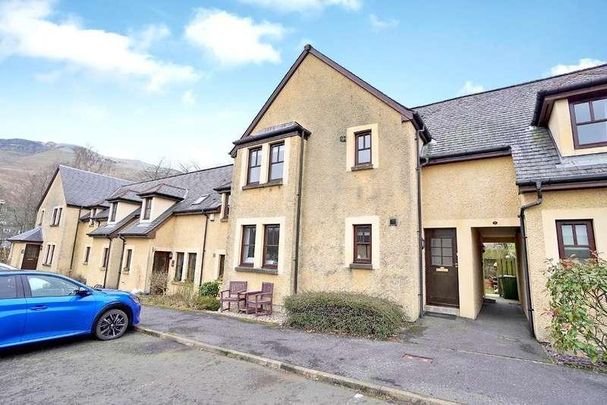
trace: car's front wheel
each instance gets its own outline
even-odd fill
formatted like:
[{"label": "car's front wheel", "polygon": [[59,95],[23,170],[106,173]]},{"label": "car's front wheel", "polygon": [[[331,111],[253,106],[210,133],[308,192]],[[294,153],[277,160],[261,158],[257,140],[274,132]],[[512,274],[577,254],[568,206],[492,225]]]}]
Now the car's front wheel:
[{"label": "car's front wheel", "polygon": [[95,326],[95,336],[101,340],[110,340],[119,338],[127,331],[129,323],[129,317],[123,310],[115,308],[106,311],[98,319]]}]

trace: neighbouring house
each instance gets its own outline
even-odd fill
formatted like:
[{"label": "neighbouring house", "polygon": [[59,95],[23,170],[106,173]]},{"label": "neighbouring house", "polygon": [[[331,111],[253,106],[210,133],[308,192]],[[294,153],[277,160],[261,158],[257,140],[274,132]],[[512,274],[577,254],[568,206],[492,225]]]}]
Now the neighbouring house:
[{"label": "neighbouring house", "polygon": [[[60,259],[71,272],[85,277],[88,283],[139,291],[172,290],[189,281],[196,286],[213,279],[248,281],[250,289],[258,289],[262,282],[274,282],[275,301],[280,303],[286,296],[303,291],[333,290],[362,292],[387,298],[400,303],[411,321],[428,311],[475,319],[481,310],[485,294],[483,252],[485,244],[503,243],[515,247],[516,286],[520,304],[538,340],[547,340],[546,260],[571,257],[588,258],[592,252],[607,253],[607,65],[408,109],[313,48],[307,45],[230,152],[235,164],[147,182],[119,184],[83,205],[86,210],[71,216],[64,238],[73,242]],[[44,226],[14,237],[11,258],[13,265],[31,265],[23,257],[27,246],[59,244]],[[38,215],[61,204],[53,201],[48,191]]]}]

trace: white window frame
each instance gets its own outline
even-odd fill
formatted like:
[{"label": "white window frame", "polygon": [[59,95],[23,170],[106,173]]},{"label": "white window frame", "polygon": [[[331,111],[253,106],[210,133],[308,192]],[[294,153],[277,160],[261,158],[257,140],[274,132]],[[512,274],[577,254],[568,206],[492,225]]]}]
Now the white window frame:
[{"label": "white window frame", "polygon": [[53,208],[53,212],[51,225],[54,226],[59,226],[61,222],[63,207],[59,206]]},{"label": "white window frame", "polygon": [[54,256],[55,248],[55,244],[48,244],[44,262],[43,264],[49,266],[52,264]]}]

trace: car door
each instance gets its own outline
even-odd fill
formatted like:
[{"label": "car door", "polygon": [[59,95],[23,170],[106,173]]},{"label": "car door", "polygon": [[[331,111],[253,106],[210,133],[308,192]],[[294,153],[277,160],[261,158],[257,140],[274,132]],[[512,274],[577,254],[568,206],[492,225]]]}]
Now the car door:
[{"label": "car door", "polygon": [[77,293],[79,285],[62,277],[45,274],[29,274],[24,276],[24,288],[27,304],[27,316],[24,337],[24,341],[34,341],[57,337],[87,333],[91,332],[91,326],[99,305],[96,301],[94,295],[82,296]]},{"label": "car door", "polygon": [[26,319],[26,301],[24,297],[20,276],[15,274],[0,274],[0,347],[8,346],[19,343],[21,341]]}]

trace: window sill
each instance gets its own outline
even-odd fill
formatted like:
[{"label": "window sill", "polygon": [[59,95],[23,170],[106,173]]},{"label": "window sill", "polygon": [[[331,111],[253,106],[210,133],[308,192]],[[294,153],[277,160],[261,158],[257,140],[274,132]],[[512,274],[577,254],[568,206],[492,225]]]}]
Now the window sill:
[{"label": "window sill", "polygon": [[256,189],[263,188],[278,186],[282,186],[283,184],[282,180],[273,180],[275,181],[270,181],[266,183],[258,184],[249,184],[242,187],[242,190]]},{"label": "window sill", "polygon": [[173,285],[181,286],[185,284],[187,283],[184,281],[176,281],[174,280],[170,283]]},{"label": "window sill", "polygon": [[49,263],[42,263],[42,266],[46,267],[50,267],[52,265]]},{"label": "window sill", "polygon": [[220,222],[228,222],[228,217],[224,217],[220,219]]},{"label": "window sill", "polygon": [[124,268],[121,272],[121,274],[123,274],[128,275],[130,272],[130,270],[124,270]]},{"label": "window sill", "polygon": [[372,264],[360,263],[351,263],[349,266],[350,269],[356,269],[373,270],[373,266]]},{"label": "window sill", "polygon": [[108,269],[105,267],[100,267],[99,270],[101,271],[105,271]]},{"label": "window sill", "polygon": [[88,266],[88,262],[83,262],[82,264],[86,266],[87,264]]},{"label": "window sill", "polygon": [[243,266],[239,266],[235,267],[235,272],[241,272],[258,273],[262,274],[277,275],[279,270],[275,269],[271,269],[259,268]]},{"label": "window sill", "polygon": [[57,227],[60,225],[58,224],[53,224],[49,225],[49,227]]},{"label": "window sill", "polygon": [[363,165],[356,165],[351,167],[351,171],[357,171],[373,169],[375,165],[371,164],[365,164]]}]

